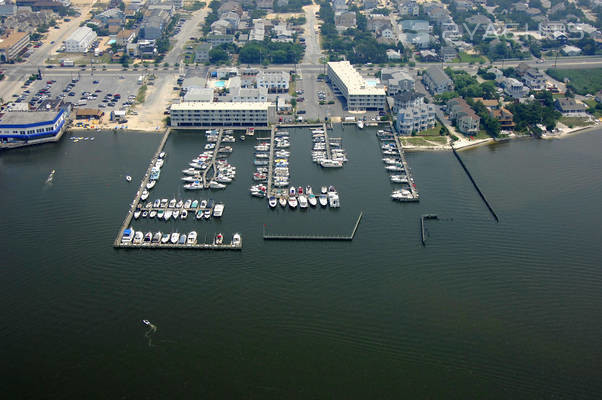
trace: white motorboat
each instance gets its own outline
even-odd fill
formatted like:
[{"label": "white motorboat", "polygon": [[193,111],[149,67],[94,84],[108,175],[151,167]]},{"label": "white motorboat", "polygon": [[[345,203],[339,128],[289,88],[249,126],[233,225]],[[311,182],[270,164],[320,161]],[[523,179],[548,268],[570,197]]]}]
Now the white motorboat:
[{"label": "white motorboat", "polygon": [[160,207],[163,208],[167,207],[168,203],[168,199],[164,199],[166,198],[160,200]]},{"label": "white motorboat", "polygon": [[157,208],[161,207],[160,206],[160,199],[156,199],[153,203],[152,207]]},{"label": "white motorboat", "polygon": [[278,202],[278,201],[275,196],[270,196],[268,203],[270,208],[275,208]]},{"label": "white motorboat", "polygon": [[156,181],[154,180],[149,180],[146,185],[146,189],[149,190],[150,190],[156,185]]},{"label": "white motorboat", "polygon": [[141,244],[144,238],[144,235],[142,231],[136,231],[134,235],[133,244]]},{"label": "white motorboat", "polygon": [[335,160],[329,159],[323,159],[320,163],[321,166],[325,168],[339,168],[343,166],[343,162]]},{"label": "white motorboat", "polygon": [[187,190],[199,190],[204,189],[204,185],[200,182],[199,181],[195,181],[195,182],[189,184],[185,184],[183,187]]},{"label": "white motorboat", "polygon": [[182,181],[190,183],[198,181],[202,178],[200,175],[197,175],[193,176],[186,176],[181,178]]},{"label": "white motorboat", "polygon": [[140,216],[142,211],[139,209],[137,209],[134,213],[134,219],[138,219]]},{"label": "white motorboat", "polygon": [[396,164],[400,161],[398,159],[392,158],[384,158],[382,159],[384,163],[390,165]]},{"label": "white motorboat", "polygon": [[159,154],[159,158],[161,159],[164,159],[166,156],[166,152],[162,152]]},{"label": "white motorboat", "polygon": [[216,217],[221,217],[223,214],[224,208],[224,204],[222,203],[217,203],[214,207],[213,212],[213,216]]},{"label": "white motorboat", "polygon": [[408,183],[408,180],[406,176],[404,175],[391,175],[390,177],[390,181],[393,183]]},{"label": "white motorboat", "polygon": [[235,233],[233,236],[231,244],[233,246],[240,246],[241,244],[241,236],[239,233]]},{"label": "white motorboat", "polygon": [[322,194],[326,194],[327,192],[327,187],[325,186],[321,186],[321,192]]},{"label": "white motorboat", "polygon": [[310,206],[314,207],[316,206],[318,201],[316,196],[312,193],[310,193],[308,197],[308,201],[310,205]]},{"label": "white motorboat", "polygon": [[291,208],[296,208],[298,204],[297,198],[293,196],[292,196],[288,198],[288,203]]},{"label": "white motorboat", "polygon": [[165,235],[164,233],[161,239],[161,243],[164,244],[168,243],[170,238],[170,235],[166,233]]},{"label": "white motorboat", "polygon": [[308,201],[306,196],[304,195],[299,195],[298,199],[299,203],[299,207],[303,209],[306,209],[308,206]]},{"label": "white motorboat", "polygon": [[187,219],[188,213],[188,211],[184,209],[184,210],[181,211],[180,215],[180,219],[184,220]]},{"label": "white motorboat", "polygon": [[332,193],[328,196],[329,202],[329,206],[332,208],[336,208],[340,207],[340,204],[339,197],[336,193]]},{"label": "white motorboat", "polygon": [[179,238],[179,233],[175,232],[173,233],[172,233],[170,237],[170,241],[172,244],[176,244],[178,242]]},{"label": "white motorboat", "polygon": [[402,167],[398,165],[389,165],[384,168],[388,171],[399,172],[404,170],[403,167]]},{"label": "white motorboat", "polygon": [[215,181],[210,181],[209,186],[210,189],[223,189],[227,186],[224,184],[222,184]]},{"label": "white motorboat", "polygon": [[188,235],[186,244],[191,245],[196,244],[197,242],[197,232],[195,231],[191,231]]},{"label": "white motorboat", "polygon": [[223,243],[223,235],[220,233],[218,233],[215,238],[215,244],[219,245]]},{"label": "white motorboat", "polygon": [[177,209],[173,211],[173,219],[178,219],[180,214],[180,210],[178,209]]},{"label": "white motorboat", "polygon": [[171,200],[170,201],[168,205],[169,208],[175,208],[177,201],[175,198]]},{"label": "white motorboat", "polygon": [[184,208],[187,209],[191,207],[192,201],[191,199],[187,199],[184,204]]},{"label": "white motorboat", "polygon": [[250,192],[252,196],[262,198],[266,196],[266,193],[263,191],[258,190],[254,190]]},{"label": "white motorboat", "polygon": [[164,162],[164,160],[162,159],[158,159],[155,164],[155,167],[160,168],[163,166]]},{"label": "white motorboat", "polygon": [[357,126],[359,129],[363,129],[364,127],[364,122],[362,120],[358,120],[357,122]]},{"label": "white motorboat", "polygon": [[282,196],[278,199],[278,201],[281,207],[286,207],[287,203],[286,197]]},{"label": "white motorboat", "polygon": [[201,200],[200,204],[200,208],[203,209],[207,208],[207,205],[208,203],[206,199],[202,199],[204,200]]},{"label": "white motorboat", "polygon": [[149,192],[147,190],[143,190],[143,191],[140,198],[141,198],[141,200],[145,201],[149,196]]},{"label": "white motorboat", "polygon": [[131,182],[132,181],[132,177],[128,175],[125,177],[125,178],[127,182]]},{"label": "white motorboat", "polygon": [[162,233],[160,232],[156,232],[153,236],[152,241],[150,242],[155,243],[160,243],[162,237]]},{"label": "white motorboat", "polygon": [[173,213],[172,212],[172,211],[168,209],[168,210],[165,211],[164,216],[164,220],[167,221],[171,218]]},{"label": "white motorboat", "polygon": [[176,208],[182,208],[184,203],[182,200],[179,200],[176,205]]},{"label": "white motorboat", "polygon": [[217,177],[216,180],[219,183],[231,183],[233,179],[225,176],[221,176],[221,175]]},{"label": "white motorboat", "polygon": [[149,213],[149,217],[151,218],[155,218],[156,214],[157,216],[157,211],[155,210],[151,210]]},{"label": "white motorboat", "polygon": [[325,194],[321,194],[319,197],[319,202],[322,207],[326,207],[328,204],[328,198]]}]

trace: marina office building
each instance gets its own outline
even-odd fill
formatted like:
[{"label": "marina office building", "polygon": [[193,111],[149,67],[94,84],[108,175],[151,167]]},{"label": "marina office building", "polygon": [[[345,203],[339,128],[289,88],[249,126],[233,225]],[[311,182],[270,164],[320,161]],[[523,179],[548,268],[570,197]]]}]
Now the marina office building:
[{"label": "marina office building", "polygon": [[380,110],[385,110],[386,96],[384,89],[368,85],[364,79],[347,60],[338,62],[328,62],[328,77],[333,86],[336,94],[340,94],[345,98],[347,105],[347,109],[351,111]]},{"label": "marina office building", "polygon": [[67,108],[62,108],[57,111],[15,111],[4,114],[0,121],[0,148],[10,148],[56,141],[62,136],[68,116],[69,112]]},{"label": "marina office building", "polygon": [[268,102],[184,102],[177,104],[173,104],[170,109],[171,125],[173,127],[237,126],[266,126],[270,123],[276,122],[276,109],[275,104]]}]

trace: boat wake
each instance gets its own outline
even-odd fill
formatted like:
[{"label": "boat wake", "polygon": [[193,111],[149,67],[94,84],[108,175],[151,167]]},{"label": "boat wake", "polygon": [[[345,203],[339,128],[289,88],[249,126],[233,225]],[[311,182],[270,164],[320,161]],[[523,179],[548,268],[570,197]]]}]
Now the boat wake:
[{"label": "boat wake", "polygon": [[157,331],[157,326],[149,322],[147,324],[146,322],[144,323],[148,326],[148,330],[145,333],[144,337],[147,339],[148,339],[148,345],[149,347],[153,347],[152,340],[152,338]]},{"label": "boat wake", "polygon": [[52,184],[54,179],[55,170],[52,170],[47,179],[45,183],[48,185]]}]

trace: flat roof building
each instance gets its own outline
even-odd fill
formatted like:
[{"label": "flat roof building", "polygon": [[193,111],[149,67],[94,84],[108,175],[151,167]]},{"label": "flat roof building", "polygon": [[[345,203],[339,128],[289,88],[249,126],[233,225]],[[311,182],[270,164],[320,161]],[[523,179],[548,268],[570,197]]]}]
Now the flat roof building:
[{"label": "flat roof building", "polygon": [[386,94],[383,88],[369,85],[348,61],[342,61],[338,62],[328,62],[328,76],[334,88],[346,99],[348,110],[384,110],[386,101]]},{"label": "flat roof building", "polygon": [[187,90],[183,98],[183,102],[212,102],[214,98],[214,92],[213,88],[201,88],[195,87]]},{"label": "flat roof building", "polygon": [[67,109],[61,109],[56,111],[9,112],[3,115],[0,120],[0,148],[6,148],[17,147],[53,141],[57,141],[62,135],[67,118],[68,113]]},{"label": "flat roof building", "polygon": [[8,62],[15,59],[19,54],[23,52],[29,43],[29,33],[25,32],[21,32],[11,31],[5,35],[0,38],[0,62]]},{"label": "flat roof building", "polygon": [[177,104],[173,104],[170,109],[171,125],[173,127],[238,126],[267,126],[268,124],[276,121],[276,115],[275,104],[268,102],[184,102]]}]

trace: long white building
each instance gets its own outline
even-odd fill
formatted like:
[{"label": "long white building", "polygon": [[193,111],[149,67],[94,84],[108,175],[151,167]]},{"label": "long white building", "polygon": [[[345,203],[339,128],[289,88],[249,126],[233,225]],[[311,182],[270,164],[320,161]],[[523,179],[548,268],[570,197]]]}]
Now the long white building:
[{"label": "long white building", "polygon": [[170,109],[171,123],[171,127],[194,127],[217,126],[265,126],[276,121],[276,113],[275,104],[268,102],[184,102],[177,104],[173,104]]},{"label": "long white building", "polygon": [[74,31],[65,42],[65,52],[75,53],[87,51],[91,45],[93,41],[97,38],[97,34],[90,28],[86,26],[83,26]]},{"label": "long white building", "polygon": [[385,110],[386,97],[385,89],[368,85],[364,79],[353,67],[348,61],[341,61],[339,62],[328,62],[328,76],[336,92],[337,90],[346,100],[348,110]]}]

